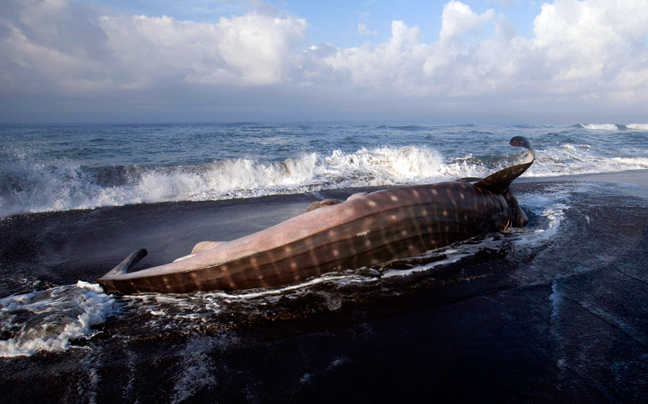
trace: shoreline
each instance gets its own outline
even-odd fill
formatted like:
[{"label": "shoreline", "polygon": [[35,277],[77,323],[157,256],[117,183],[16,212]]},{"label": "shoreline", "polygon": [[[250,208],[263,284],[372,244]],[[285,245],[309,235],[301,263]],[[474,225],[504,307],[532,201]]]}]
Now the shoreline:
[{"label": "shoreline", "polygon": [[[202,241],[229,241],[270,227],[303,213],[310,203],[316,200],[331,198],[343,200],[357,192],[370,192],[391,187],[374,187],[334,189],[302,194],[271,195],[253,198],[194,202],[186,201],[128,205],[79,210],[25,214],[0,219],[0,237],[3,241],[0,251],[0,266],[16,271],[14,278],[32,279],[34,283],[59,285],[74,283],[78,280],[93,282],[138,248],[146,248],[150,254],[134,269],[165,264],[190,253],[195,244]],[[648,189],[648,169],[623,172],[546,177],[523,177],[513,183],[513,194],[531,192],[550,183],[597,181],[631,184],[638,187],[628,192],[644,198]],[[0,289],[0,296],[24,290],[19,281]]]},{"label": "shoreline", "polygon": [[[299,193],[285,193],[271,194],[245,198],[237,198],[193,201],[189,200],[166,201],[104,206],[55,211],[29,212],[0,217],[0,223],[24,216],[32,216],[77,212],[89,212],[110,209],[132,208],[137,209],[138,207],[192,204],[222,204],[226,206],[244,203],[255,204],[270,201],[274,203],[279,200],[289,201],[300,200],[311,202],[322,199],[337,198],[342,200],[351,195],[358,192],[371,192],[386,189],[423,185],[428,183],[419,184],[387,185],[357,187],[335,188]],[[514,180],[513,185],[522,183],[573,182],[594,181],[623,183],[634,185],[642,189],[648,190],[648,169],[643,170],[630,170],[613,172],[559,175],[555,176],[521,177]],[[436,181],[440,183],[448,181]]]},{"label": "shoreline", "polygon": [[516,181],[523,182],[550,182],[554,181],[559,182],[599,181],[623,183],[636,185],[640,188],[648,190],[648,170],[627,170],[627,171],[581,174],[575,174],[555,176],[535,177],[522,177],[517,179]]}]

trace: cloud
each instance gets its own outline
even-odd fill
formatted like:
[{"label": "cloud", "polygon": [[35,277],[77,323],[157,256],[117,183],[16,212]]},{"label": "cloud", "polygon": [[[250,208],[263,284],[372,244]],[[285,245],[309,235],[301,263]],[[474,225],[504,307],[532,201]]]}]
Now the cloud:
[{"label": "cloud", "polygon": [[109,51],[106,45],[107,36],[103,30],[97,28],[98,18],[89,8],[72,6],[65,2],[52,0],[46,1],[25,0],[24,2],[7,2],[5,9],[5,17],[0,20],[0,55],[2,55],[0,84],[11,89],[25,88],[37,91],[46,91],[54,87],[65,92],[90,91],[105,79],[104,65],[109,58]]},{"label": "cloud", "polygon": [[[368,86],[375,86],[379,88],[392,88],[396,86],[409,86],[412,82],[412,75],[420,74],[421,60],[416,58],[416,48],[421,48],[421,33],[417,27],[408,27],[401,21],[393,21],[392,26],[392,35],[389,41],[378,45],[367,43],[360,47],[341,49],[336,48],[334,52],[330,51],[322,56],[319,62],[334,71],[344,73],[341,77],[346,77],[350,84],[358,84]],[[310,59],[314,59],[313,55],[309,55]]]},{"label": "cloud", "polygon": [[563,82],[607,78],[623,71],[627,65],[637,68],[634,56],[641,56],[645,64],[646,50],[646,35],[648,31],[648,3],[641,1],[611,2],[603,0],[590,0],[586,2],[564,0],[549,4],[543,4],[541,13],[534,21],[534,44],[536,51],[544,53],[548,64],[555,68],[555,79]]},{"label": "cloud", "polygon": [[267,85],[283,81],[293,59],[292,50],[302,42],[307,23],[302,19],[252,12],[241,16],[223,17],[215,24],[179,21],[170,17],[124,16],[100,16],[96,9],[74,5],[62,0],[22,1],[9,3],[10,15],[1,21],[0,52],[5,59],[2,68],[3,85],[9,85],[13,79],[25,74],[45,79],[45,85],[65,93],[84,93],[96,91],[117,91],[140,90],[165,84],[169,81],[218,85]]},{"label": "cloud", "polygon": [[458,1],[451,1],[445,5],[442,15],[442,25],[440,33],[441,41],[446,41],[463,33],[479,27],[494,17],[494,10],[491,9],[480,15],[473,12],[470,7]]},{"label": "cloud", "polygon": [[358,32],[360,35],[364,35],[373,36],[378,35],[379,32],[375,30],[369,30],[366,24],[362,23],[358,23]]},{"label": "cloud", "polygon": [[[514,27],[492,9],[479,14],[458,0],[444,4],[438,41],[425,40],[420,29],[398,20],[392,21],[390,38],[380,43],[367,42],[357,47],[341,48],[331,44],[307,44],[307,20],[276,12],[267,3],[257,2],[258,7],[241,15],[220,18],[216,23],[181,21],[167,16],[157,17],[106,14],[97,8],[72,4],[67,0],[6,0],[0,18],[0,100],[4,109],[18,108],[21,99],[53,104],[64,102],[70,112],[95,105],[97,111],[137,104],[147,111],[162,111],[161,107],[208,110],[237,102],[237,109],[256,108],[267,112],[282,111],[289,115],[297,106],[312,105],[312,111],[352,111],[433,109],[440,105],[460,111],[475,107],[475,99],[492,109],[523,111],[543,109],[554,111],[557,105],[577,106],[581,109],[645,111],[648,106],[648,3],[643,0],[612,2],[604,0],[558,0],[544,4],[534,21],[534,38],[519,37]],[[365,35],[377,34],[359,23],[358,32]]]},{"label": "cloud", "polygon": [[499,62],[498,55],[493,55],[493,51],[506,55],[511,49],[510,43],[502,44],[507,40],[498,38],[497,43],[484,41],[473,47],[468,46],[462,39],[467,35],[478,31],[493,19],[494,12],[491,10],[479,15],[471,11],[470,7],[455,1],[446,4],[442,17],[442,25],[439,41],[434,43],[424,43],[420,28],[407,26],[404,21],[392,21],[391,36],[388,41],[375,45],[367,42],[360,47],[341,49],[323,55],[320,62],[331,69],[346,74],[336,77],[346,77],[352,85],[366,86],[418,97],[437,94],[456,95],[482,93],[485,89],[482,80],[484,74],[491,75],[494,65]]},{"label": "cloud", "polygon": [[156,80],[176,79],[191,83],[219,85],[267,85],[283,81],[288,67],[291,63],[292,51],[302,40],[306,24],[304,20],[285,16],[281,17],[251,13],[239,17],[223,18],[216,24],[179,21],[169,17],[123,16],[101,18],[101,26],[109,36],[108,45],[122,70],[129,69],[131,78],[127,85],[140,87],[150,85]]},{"label": "cloud", "polygon": [[325,64],[335,71],[343,71],[354,85],[379,87],[392,91],[417,97],[435,95],[462,97],[490,94],[504,98],[508,94],[514,99],[525,98],[550,102],[561,97],[570,97],[574,100],[599,99],[614,95],[616,101],[623,100],[627,102],[648,101],[647,49],[646,38],[648,31],[648,3],[640,0],[625,2],[621,5],[603,0],[557,0],[552,4],[544,4],[534,23],[534,38],[528,39],[518,36],[514,28],[503,19],[497,19],[493,9],[479,15],[458,0],[445,4],[438,42],[425,43],[417,26],[409,27],[402,21],[393,21],[391,39],[381,44],[366,44],[356,48],[340,49],[323,57]]}]

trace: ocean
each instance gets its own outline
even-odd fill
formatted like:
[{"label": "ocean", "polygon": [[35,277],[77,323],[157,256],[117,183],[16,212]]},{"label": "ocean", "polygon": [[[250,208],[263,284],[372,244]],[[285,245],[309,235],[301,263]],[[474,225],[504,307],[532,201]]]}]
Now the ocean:
[{"label": "ocean", "polygon": [[353,187],[407,185],[483,176],[510,163],[508,139],[520,134],[532,139],[538,152],[538,161],[525,176],[536,177],[648,169],[648,124],[610,125],[579,124],[565,127],[542,125],[449,125],[317,124],[267,125],[242,123],[237,124],[18,126],[0,127],[0,217],[29,213],[74,210],[145,203],[239,199],[281,194],[295,194]]},{"label": "ocean", "polygon": [[[550,125],[546,124],[306,123],[0,125],[0,371],[0,391],[7,402],[385,402],[402,401],[539,402],[647,402],[648,393],[648,123]],[[530,222],[526,228],[488,234],[415,257],[388,262],[371,268],[351,269],[279,288],[242,291],[114,296],[105,294],[95,280],[137,248],[146,247],[150,254],[139,267],[163,264],[188,253],[197,241],[229,240],[266,228],[301,213],[313,201],[330,197],[343,199],[355,192],[484,176],[517,162],[525,153],[507,145],[510,138],[521,135],[531,139],[536,151],[536,163],[512,187]]]}]

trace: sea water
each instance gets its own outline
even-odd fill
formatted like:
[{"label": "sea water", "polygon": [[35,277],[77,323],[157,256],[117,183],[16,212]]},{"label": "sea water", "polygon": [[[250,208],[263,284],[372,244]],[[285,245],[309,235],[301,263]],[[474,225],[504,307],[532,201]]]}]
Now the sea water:
[{"label": "sea water", "polygon": [[613,124],[533,125],[458,124],[302,123],[280,124],[236,123],[232,124],[164,124],[0,125],[0,217],[31,213],[174,201],[201,201],[313,192],[338,188],[419,184],[469,177],[480,177],[511,164],[517,156],[507,143],[511,137],[521,135],[531,139],[537,151],[537,161],[525,175],[531,177],[648,169],[648,124]]}]

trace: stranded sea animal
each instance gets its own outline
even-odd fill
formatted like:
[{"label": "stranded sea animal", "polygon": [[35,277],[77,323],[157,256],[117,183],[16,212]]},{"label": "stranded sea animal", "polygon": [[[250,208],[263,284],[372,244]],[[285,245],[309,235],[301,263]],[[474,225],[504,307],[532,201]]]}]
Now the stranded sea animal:
[{"label": "stranded sea animal", "polygon": [[107,292],[131,293],[144,292],[163,292],[176,293],[215,290],[233,290],[284,285],[302,281],[328,272],[374,265],[393,259],[412,256],[484,233],[504,230],[510,226],[519,227],[526,225],[528,219],[509,189],[512,181],[528,169],[534,161],[534,151],[529,141],[522,137],[514,137],[510,142],[512,146],[524,147],[529,151],[524,163],[506,168],[474,183],[466,180],[392,189],[354,195],[344,202],[328,200],[311,205],[308,212],[264,230],[229,242],[204,242],[197,244],[191,254],[168,264],[129,273],[128,269],[146,255],[144,248],[135,252],[98,281]]}]

